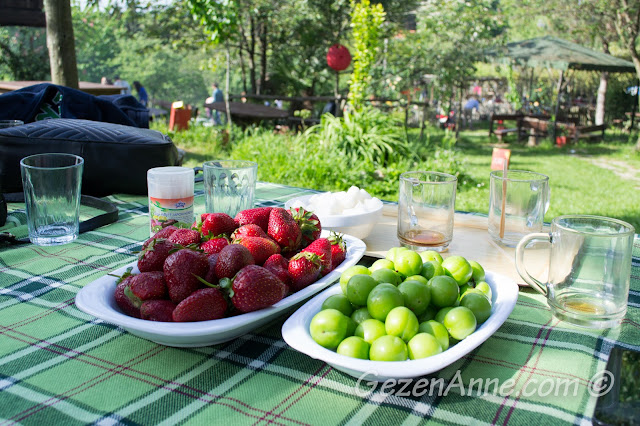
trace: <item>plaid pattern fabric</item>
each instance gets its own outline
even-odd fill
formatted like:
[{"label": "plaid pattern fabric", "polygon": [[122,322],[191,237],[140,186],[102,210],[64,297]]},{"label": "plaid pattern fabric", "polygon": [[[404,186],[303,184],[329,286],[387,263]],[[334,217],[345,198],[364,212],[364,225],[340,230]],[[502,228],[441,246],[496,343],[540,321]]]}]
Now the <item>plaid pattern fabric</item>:
[{"label": "plaid pattern fabric", "polygon": [[[621,327],[606,331],[586,331],[553,319],[542,295],[522,289],[514,312],[496,334],[470,354],[436,374],[407,382],[374,386],[366,380],[359,381],[288,347],[279,333],[286,316],[236,340],[216,346],[188,349],[165,347],[134,336],[121,329],[77,310],[73,297],[84,285],[134,260],[134,253],[149,234],[146,197],[117,195],[108,198],[120,207],[119,222],[82,235],[75,243],[53,247],[24,246],[0,249],[0,424],[216,424],[251,425],[272,423],[279,425],[330,424],[416,424],[428,420],[435,423],[476,424],[540,424],[561,423],[590,424],[597,399],[588,392],[590,378],[604,371],[611,350],[615,345],[640,351],[640,240],[636,239],[628,313]],[[312,191],[260,182],[257,188],[257,205],[279,205],[292,196]],[[17,212],[5,228],[19,230],[24,215]],[[203,210],[204,199],[201,185],[197,187],[197,214]],[[570,383],[567,397],[552,387],[562,381]]]}]

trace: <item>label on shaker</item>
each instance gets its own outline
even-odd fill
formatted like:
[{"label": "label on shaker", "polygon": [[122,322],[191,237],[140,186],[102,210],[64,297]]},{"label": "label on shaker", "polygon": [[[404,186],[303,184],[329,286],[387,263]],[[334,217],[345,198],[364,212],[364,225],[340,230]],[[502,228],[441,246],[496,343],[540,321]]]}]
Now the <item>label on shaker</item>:
[{"label": "label on shaker", "polygon": [[184,197],[173,199],[165,199],[149,197],[149,209],[151,233],[153,234],[160,230],[164,222],[171,221],[176,221],[184,223],[190,226],[194,220],[193,204],[194,198],[192,195],[191,197]]}]

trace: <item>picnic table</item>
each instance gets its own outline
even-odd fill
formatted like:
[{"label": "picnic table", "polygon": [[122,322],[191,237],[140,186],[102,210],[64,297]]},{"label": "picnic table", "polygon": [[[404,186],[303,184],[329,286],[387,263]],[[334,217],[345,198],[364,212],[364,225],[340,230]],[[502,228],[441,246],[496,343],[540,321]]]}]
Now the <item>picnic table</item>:
[{"label": "picnic table", "polygon": [[[275,120],[288,118],[289,114],[286,110],[276,108],[264,105],[240,102],[229,102],[229,110],[231,115],[234,120],[239,120],[242,122],[258,122],[266,120]],[[226,106],[224,102],[215,102],[213,103],[205,103],[205,108],[209,108],[226,114]]]},{"label": "picnic table", "polygon": [[[283,341],[280,330],[289,312],[265,326],[235,340],[215,346],[196,348],[166,347],[132,335],[118,327],[81,312],[74,304],[75,295],[87,284],[135,260],[142,242],[149,237],[148,197],[119,194],[107,198],[119,207],[119,222],[83,234],[73,243],[48,248],[28,244],[12,248],[0,248],[0,424],[263,424],[294,425],[317,424],[416,424],[428,420],[438,423],[475,424],[591,424],[597,399],[589,391],[589,379],[603,373],[613,347],[640,350],[640,238],[635,240],[628,314],[619,328],[602,331],[574,327],[553,318],[542,295],[522,287],[515,309],[501,328],[481,346],[448,367],[423,379],[443,381],[449,390],[446,394],[415,388],[417,381],[376,387],[343,374],[323,362],[293,350]],[[281,206],[289,198],[315,191],[259,181],[256,191],[257,206]],[[21,204],[9,204],[10,219],[0,231],[11,230],[18,236],[26,235],[25,216]],[[561,380],[575,383],[567,396],[542,393]],[[495,392],[469,388],[471,379],[494,380]],[[204,191],[201,183],[196,185],[196,214],[204,212]],[[453,240],[460,247],[465,245],[466,235],[457,225]],[[477,222],[487,218],[480,215],[471,215]],[[506,386],[504,395],[498,388]]]},{"label": "picnic table", "polygon": [[[113,85],[104,85],[99,83],[79,81],[79,90],[96,96],[101,95],[109,95],[120,94],[122,87]],[[43,83],[51,83],[48,81],[0,81],[0,94],[24,88],[30,86]]]}]

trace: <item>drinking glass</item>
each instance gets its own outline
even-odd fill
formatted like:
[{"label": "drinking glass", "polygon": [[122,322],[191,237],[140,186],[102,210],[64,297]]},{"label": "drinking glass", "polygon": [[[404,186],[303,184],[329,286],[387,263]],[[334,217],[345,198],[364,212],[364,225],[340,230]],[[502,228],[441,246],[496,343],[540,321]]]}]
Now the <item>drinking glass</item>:
[{"label": "drinking glass", "polygon": [[63,244],[73,241],[78,237],[79,229],[79,214],[81,187],[84,159],[76,155],[60,153],[47,153],[29,156],[22,159],[20,163],[25,201],[29,238],[32,243],[42,246],[47,246]]},{"label": "drinking glass", "polygon": [[529,171],[519,170],[509,170],[505,179],[502,170],[490,172],[490,196],[488,226],[488,231],[491,237],[496,241],[510,247],[515,247],[522,237],[530,233],[542,231],[544,216],[549,207],[550,199],[549,178],[545,175]]},{"label": "drinking glass", "polygon": [[412,171],[401,174],[399,193],[397,235],[401,245],[414,250],[431,250],[442,251],[446,249],[452,240],[454,220],[454,213],[457,178],[451,174],[427,171]]},{"label": "drinking glass", "polygon": [[[608,328],[617,326],[626,314],[630,281],[632,250],[635,230],[632,225],[617,219],[587,215],[568,215],[557,217],[552,220],[550,233],[535,233],[525,236],[518,244],[516,250],[516,268],[526,283],[547,297],[547,302],[553,314],[558,318],[574,324],[594,328]],[[530,275],[524,266],[524,254],[526,245],[535,239],[551,243],[548,282],[543,283]]]},{"label": "drinking glass", "polygon": [[206,212],[211,213],[217,212],[229,214],[232,218],[241,210],[252,208],[254,203],[258,164],[252,161],[238,160],[217,160],[205,162],[203,166],[205,191]]}]

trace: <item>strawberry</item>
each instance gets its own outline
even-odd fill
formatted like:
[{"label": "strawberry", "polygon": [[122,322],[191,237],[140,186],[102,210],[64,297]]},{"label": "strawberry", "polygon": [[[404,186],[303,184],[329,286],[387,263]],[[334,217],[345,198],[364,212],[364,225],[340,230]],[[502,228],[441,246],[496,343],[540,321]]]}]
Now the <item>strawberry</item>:
[{"label": "strawberry", "polygon": [[178,322],[187,322],[213,320],[218,319],[223,317],[227,309],[227,303],[221,290],[217,288],[204,288],[196,291],[188,297],[179,303],[173,312],[173,321]]},{"label": "strawberry", "polygon": [[167,294],[167,288],[164,277],[163,272],[159,271],[153,271],[149,272],[143,272],[133,277],[129,282],[129,286],[125,289],[124,293],[131,301],[133,305],[139,308],[145,300],[149,300],[166,298]]},{"label": "strawberry", "polygon": [[282,208],[273,208],[270,213],[267,232],[268,236],[275,240],[281,247],[283,252],[295,252],[299,248],[301,240],[301,231],[296,222],[288,211]]},{"label": "strawberry", "polygon": [[287,294],[292,281],[288,268],[289,261],[280,254],[274,254],[265,261],[263,266],[270,271],[280,279],[287,287]]},{"label": "strawberry", "polygon": [[185,247],[189,245],[195,244],[199,244],[201,239],[200,233],[197,230],[182,228],[174,231],[168,239],[172,243],[179,244]]},{"label": "strawberry", "polygon": [[164,263],[170,252],[175,246],[173,243],[163,238],[157,239],[150,239],[143,245],[143,249],[139,252],[137,265],[140,272],[162,271]]},{"label": "strawberry", "polygon": [[218,279],[215,272],[215,267],[219,255],[217,254],[218,253],[208,254],[207,258],[209,265],[209,267],[207,273],[204,277],[204,280],[212,284],[216,284],[218,283]]},{"label": "strawberry", "polygon": [[308,211],[301,207],[296,208],[291,208],[290,211],[292,216],[298,225],[302,233],[301,242],[301,247],[304,248],[320,237],[322,228],[318,216],[312,212]]},{"label": "strawberry", "polygon": [[292,279],[292,284],[290,288],[293,293],[306,287],[317,280],[319,276],[321,267],[321,259],[317,254],[309,252],[301,252],[290,259],[288,269]]},{"label": "strawberry", "polygon": [[212,235],[210,236],[221,235],[230,235],[237,227],[236,222],[227,213],[206,213],[201,215],[201,221],[200,230],[203,236]]},{"label": "strawberry", "polygon": [[163,228],[153,235],[154,236],[147,241],[149,241],[153,239],[162,238],[169,238],[173,233],[174,232],[180,228],[175,227],[174,225],[170,225]]},{"label": "strawberry", "polygon": [[241,239],[233,241],[246,247],[254,258],[255,264],[259,265],[263,265],[264,263],[271,255],[280,253],[280,247],[276,242],[269,238],[253,237],[242,237]]},{"label": "strawberry", "polygon": [[135,306],[132,302],[130,298],[125,295],[125,289],[128,287],[131,280],[135,275],[131,275],[131,267],[118,279],[114,295],[116,303],[118,306],[126,315],[137,318],[141,317],[139,308]]},{"label": "strawberry", "polygon": [[321,260],[321,273],[323,276],[329,273],[332,269],[331,242],[326,238],[319,238],[314,241],[301,252],[309,252],[317,254]]},{"label": "strawberry", "polygon": [[214,237],[201,243],[199,248],[209,255],[218,253],[225,247],[230,243],[226,236],[222,235],[218,236]]},{"label": "strawberry", "polygon": [[339,233],[331,232],[329,239],[331,243],[331,249],[332,265],[331,270],[335,269],[338,266],[345,260],[346,256],[346,243],[343,238],[343,234]]},{"label": "strawberry", "polygon": [[169,300],[145,300],[140,307],[141,318],[146,320],[164,322],[174,322],[172,314],[176,307],[175,303]]},{"label": "strawberry", "polygon": [[209,265],[206,255],[201,252],[189,249],[181,249],[167,256],[163,269],[170,299],[177,304],[186,298],[196,290],[200,288],[201,284],[197,277],[203,277],[206,275]]},{"label": "strawberry", "polygon": [[239,270],[246,266],[255,264],[255,260],[248,249],[242,245],[238,244],[230,244],[222,249],[218,256],[215,266],[215,273],[218,279],[233,277]]},{"label": "strawberry", "polygon": [[234,219],[239,226],[250,224],[255,224],[259,226],[263,231],[267,232],[268,228],[269,218],[271,211],[274,207],[259,207],[257,208],[249,209],[241,211],[236,215]]},{"label": "strawberry", "polygon": [[268,238],[266,233],[259,225],[253,224],[247,224],[241,226],[233,232],[231,236],[232,240],[239,239],[242,237],[257,237]]},{"label": "strawberry", "polygon": [[284,298],[286,289],[285,286],[275,275],[265,268],[257,265],[248,265],[241,269],[232,280],[226,279],[221,280],[221,286],[224,288],[232,288],[230,294],[232,303],[237,310],[244,313],[253,311],[270,306],[278,302]]}]

